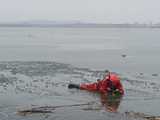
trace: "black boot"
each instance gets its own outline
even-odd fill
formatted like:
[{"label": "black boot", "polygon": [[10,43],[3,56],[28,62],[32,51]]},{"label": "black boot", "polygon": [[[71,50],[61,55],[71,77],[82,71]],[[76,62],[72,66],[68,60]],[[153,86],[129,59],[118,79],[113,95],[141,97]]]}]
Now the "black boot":
[{"label": "black boot", "polygon": [[74,88],[79,89],[80,89],[80,86],[76,84],[69,84],[68,87],[70,89]]}]

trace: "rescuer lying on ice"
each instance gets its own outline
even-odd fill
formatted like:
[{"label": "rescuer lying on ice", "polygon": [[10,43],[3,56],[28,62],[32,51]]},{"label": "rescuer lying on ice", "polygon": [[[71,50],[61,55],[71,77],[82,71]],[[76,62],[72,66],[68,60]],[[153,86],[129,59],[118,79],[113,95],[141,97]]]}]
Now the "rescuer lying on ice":
[{"label": "rescuer lying on ice", "polygon": [[117,112],[121,99],[124,94],[124,90],[122,85],[120,81],[120,79],[117,74],[113,73],[111,73],[107,70],[106,69],[105,74],[103,80],[98,79],[97,82],[91,83],[86,83],[78,85],[76,84],[69,84],[68,87],[70,89],[75,88],[83,90],[86,90],[94,92],[99,92],[100,94],[100,98],[102,106],[104,106],[106,111],[111,112]]},{"label": "rescuer lying on ice", "polygon": [[104,80],[99,80],[98,78],[97,82],[91,83],[86,83],[78,85],[76,84],[69,84],[68,87],[69,88],[71,89],[74,88],[85,90],[98,92],[112,95],[122,95],[124,94],[124,90],[122,85],[120,81],[120,79],[117,74],[113,73],[111,73],[107,70],[105,71],[105,75],[103,79]]}]

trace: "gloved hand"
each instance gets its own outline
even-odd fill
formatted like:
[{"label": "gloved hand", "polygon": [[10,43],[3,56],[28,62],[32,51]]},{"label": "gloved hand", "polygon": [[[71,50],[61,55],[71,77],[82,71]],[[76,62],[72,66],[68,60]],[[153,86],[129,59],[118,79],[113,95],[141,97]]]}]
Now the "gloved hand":
[{"label": "gloved hand", "polygon": [[114,95],[118,97],[119,96],[121,96],[121,94],[119,90],[115,90],[113,93]]},{"label": "gloved hand", "polygon": [[120,91],[118,89],[112,90],[109,88],[108,89],[108,93],[110,96],[114,96],[118,97],[122,95]]},{"label": "gloved hand", "polygon": [[115,90],[113,91],[108,93],[108,99],[111,101],[117,100],[121,99],[122,95],[119,90]]},{"label": "gloved hand", "polygon": [[80,89],[80,85],[76,84],[69,84],[68,87],[70,89],[77,88],[75,89]]}]

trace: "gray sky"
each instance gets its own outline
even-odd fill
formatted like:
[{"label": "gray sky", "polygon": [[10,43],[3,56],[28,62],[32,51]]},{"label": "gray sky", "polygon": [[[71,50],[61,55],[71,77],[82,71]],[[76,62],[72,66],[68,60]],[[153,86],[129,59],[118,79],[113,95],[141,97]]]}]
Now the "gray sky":
[{"label": "gray sky", "polygon": [[113,22],[111,23],[133,22],[142,22],[140,23],[146,22],[148,23],[152,21],[153,22],[160,22],[160,13],[159,15],[160,7],[160,0],[0,0],[0,22],[22,21],[35,20],[50,20],[61,21],[68,20],[66,21],[74,20],[90,22],[104,22],[108,23]]}]

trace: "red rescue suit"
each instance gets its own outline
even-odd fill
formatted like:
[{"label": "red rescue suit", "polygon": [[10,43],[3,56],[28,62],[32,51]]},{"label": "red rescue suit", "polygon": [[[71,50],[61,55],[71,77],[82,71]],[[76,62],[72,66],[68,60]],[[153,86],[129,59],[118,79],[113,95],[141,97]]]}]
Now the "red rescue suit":
[{"label": "red rescue suit", "polygon": [[103,80],[100,80],[94,83],[87,83],[87,84],[85,83],[80,85],[80,89],[91,91],[102,92],[100,93],[105,93],[109,92],[111,85],[110,87],[109,81],[111,81],[113,85],[122,95],[124,94],[124,90],[122,85],[120,81],[120,79],[116,74],[112,73],[110,73],[110,74],[106,76]]}]

